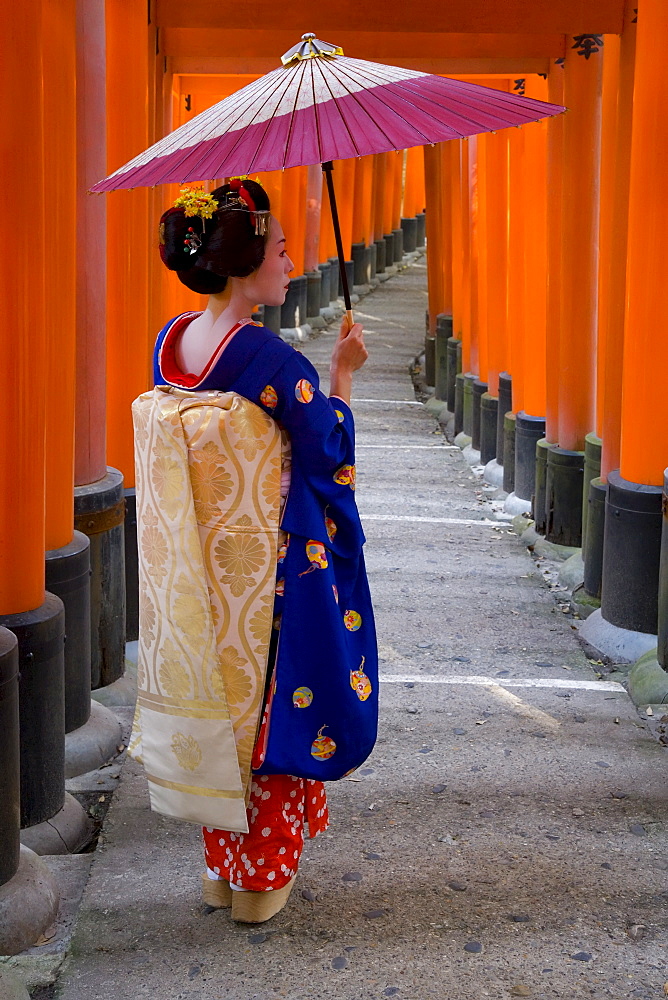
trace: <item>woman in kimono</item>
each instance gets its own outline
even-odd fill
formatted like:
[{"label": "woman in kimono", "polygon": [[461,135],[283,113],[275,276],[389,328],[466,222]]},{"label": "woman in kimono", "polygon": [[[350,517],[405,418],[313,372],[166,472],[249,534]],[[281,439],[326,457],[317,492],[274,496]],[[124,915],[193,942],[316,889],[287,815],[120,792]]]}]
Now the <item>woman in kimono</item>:
[{"label": "woman in kimono", "polygon": [[[252,180],[237,179],[209,194],[188,189],[160,219],[160,251],[163,262],[193,291],[209,295],[205,311],[182,314],[169,322],[158,335],[154,359],[155,386],[195,392],[233,392],[252,403],[279,425],[282,437],[280,481],[280,530],[276,542],[276,586],[272,611],[273,626],[266,661],[266,681],[246,797],[247,832],[204,827],[206,872],[202,876],[204,902],[213,907],[232,907],[233,920],[262,923],[286,904],[296,874],[306,825],[311,838],[328,827],[328,811],[323,779],[336,779],[360,764],[374,746],[377,715],[377,657],[373,618],[362,554],[363,536],[354,498],[354,421],[349,405],[353,375],[367,360],[362,327],[344,320],[331,357],[330,397],[320,392],[316,370],[298,351],[250,317],[257,303],[279,307],[285,300],[292,268],[281,223],[272,215],[266,191]],[[227,582],[250,570],[252,551],[229,553]],[[223,640],[219,644],[229,669],[243,671],[244,659]],[[249,448],[255,433],[252,418],[245,426]],[[234,706],[235,690],[227,689],[227,701]],[[198,503],[197,483],[193,480],[195,509]],[[334,677],[344,680],[335,689],[330,686]],[[150,578],[151,565],[142,568]]]}]

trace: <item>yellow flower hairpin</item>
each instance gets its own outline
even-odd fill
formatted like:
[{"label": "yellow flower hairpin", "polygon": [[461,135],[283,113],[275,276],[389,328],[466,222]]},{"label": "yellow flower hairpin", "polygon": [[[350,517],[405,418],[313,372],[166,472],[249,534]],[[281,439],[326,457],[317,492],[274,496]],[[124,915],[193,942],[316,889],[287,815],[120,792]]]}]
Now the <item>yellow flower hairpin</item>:
[{"label": "yellow flower hairpin", "polygon": [[206,192],[201,188],[182,187],[180,191],[180,196],[174,201],[174,208],[183,208],[186,217],[192,217],[197,216],[204,220],[211,219],[214,213],[219,207],[218,201],[210,194]]}]

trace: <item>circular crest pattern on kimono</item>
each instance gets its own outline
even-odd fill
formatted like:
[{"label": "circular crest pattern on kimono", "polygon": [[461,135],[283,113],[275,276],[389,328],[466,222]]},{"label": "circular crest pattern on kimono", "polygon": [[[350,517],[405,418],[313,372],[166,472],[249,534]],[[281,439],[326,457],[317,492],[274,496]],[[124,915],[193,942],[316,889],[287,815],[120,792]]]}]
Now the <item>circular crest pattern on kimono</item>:
[{"label": "circular crest pattern on kimono", "polygon": [[273,386],[267,384],[260,394],[260,402],[268,408],[273,409],[275,408],[278,402],[278,395]]},{"label": "circular crest pattern on kimono", "polygon": [[313,693],[311,689],[305,686],[303,686],[296,689],[293,693],[293,704],[295,708],[306,708],[310,706],[313,700]]},{"label": "circular crest pattern on kimono", "polygon": [[362,619],[360,614],[354,610],[346,610],[344,614],[344,623],[347,629],[352,632],[359,630],[362,624]]},{"label": "circular crest pattern on kimono", "polygon": [[372,685],[370,680],[364,671],[365,657],[362,657],[362,661],[357,671],[350,671],[350,682],[351,686],[357,695],[360,701],[366,701],[372,692]]},{"label": "circular crest pattern on kimono", "polygon": [[298,575],[301,576],[305,575],[317,569],[325,569],[329,566],[325,546],[323,543],[313,539],[309,539],[306,545],[306,554],[310,564],[309,568]]},{"label": "circular crest pattern on kimono", "polygon": [[347,485],[353,490],[355,490],[356,477],[356,470],[354,465],[347,464],[340,467],[334,475],[334,482],[340,485]]},{"label": "circular crest pattern on kimono", "polygon": [[325,515],[325,524],[329,540],[332,541],[337,533],[337,526],[331,518]]},{"label": "circular crest pattern on kimono", "polygon": [[322,760],[326,760],[333,756],[337,749],[336,744],[332,738],[323,735],[323,730],[328,727],[324,724],[320,729],[316,738],[313,742],[311,749],[311,754],[315,759]]},{"label": "circular crest pattern on kimono", "polygon": [[309,403],[313,399],[314,393],[314,389],[311,383],[306,379],[301,379],[296,383],[295,390],[295,396],[298,401],[304,403]]}]

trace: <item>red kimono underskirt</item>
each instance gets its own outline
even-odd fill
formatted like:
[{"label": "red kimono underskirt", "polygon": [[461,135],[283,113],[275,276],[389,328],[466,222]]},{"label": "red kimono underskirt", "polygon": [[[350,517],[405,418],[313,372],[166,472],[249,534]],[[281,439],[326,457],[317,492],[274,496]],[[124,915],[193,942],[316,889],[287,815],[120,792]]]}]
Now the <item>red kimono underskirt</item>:
[{"label": "red kimono underskirt", "polygon": [[249,834],[243,834],[207,828],[203,829],[207,868],[245,890],[260,891],[282,888],[296,874],[304,840],[304,826],[308,824],[309,836],[313,837],[327,829],[329,820],[325,789],[323,782],[287,775],[260,775],[253,778],[248,812]]}]

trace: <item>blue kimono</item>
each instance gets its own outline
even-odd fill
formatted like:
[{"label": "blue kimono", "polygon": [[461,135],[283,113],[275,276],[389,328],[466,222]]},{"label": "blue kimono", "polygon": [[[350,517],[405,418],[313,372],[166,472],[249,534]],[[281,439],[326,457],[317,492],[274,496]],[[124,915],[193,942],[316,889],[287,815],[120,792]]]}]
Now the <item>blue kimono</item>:
[{"label": "blue kimono", "polygon": [[[275,644],[270,716],[266,754],[260,773],[289,774],[320,780],[336,780],[358,767],[370,753],[376,740],[378,705],[377,650],[374,620],[362,549],[365,540],[355,501],[354,417],[348,405],[337,397],[330,399],[320,391],[317,371],[306,358],[268,329],[251,322],[237,331],[223,352],[190,389],[233,391],[260,406],[283,427],[291,439],[292,459],[290,487],[280,526],[290,537],[279,553],[274,619],[281,626]],[[155,384],[186,385],[163,344],[169,331],[190,321],[197,314],[185,314],[169,322],[158,335],[154,360]]]}]

